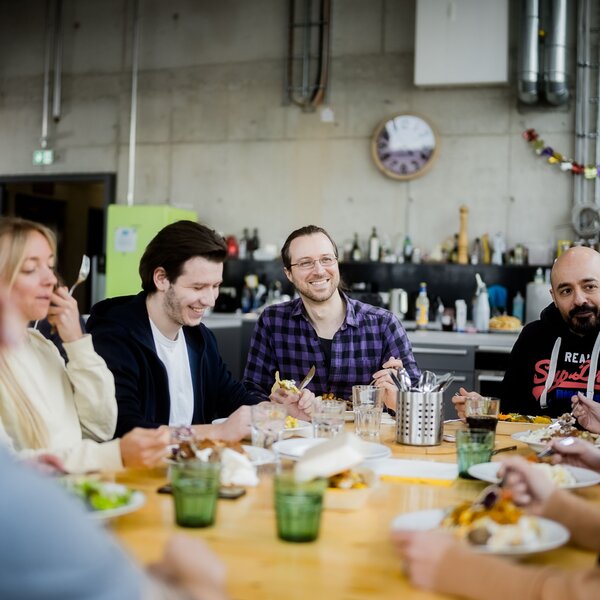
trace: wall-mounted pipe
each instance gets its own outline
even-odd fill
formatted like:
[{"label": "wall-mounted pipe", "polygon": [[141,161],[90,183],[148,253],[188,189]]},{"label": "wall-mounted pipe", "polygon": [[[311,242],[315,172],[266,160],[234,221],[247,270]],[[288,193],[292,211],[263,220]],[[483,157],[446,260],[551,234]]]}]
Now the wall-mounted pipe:
[{"label": "wall-mounted pipe", "polygon": [[132,47],[132,73],[131,96],[130,123],[129,148],[128,186],[127,195],[127,205],[132,206],[134,202],[135,176],[136,138],[137,112],[137,94],[138,72],[140,27],[139,8],[139,0],[134,0],[133,24]]},{"label": "wall-mounted pipe", "polygon": [[568,24],[567,5],[567,0],[551,0],[549,25],[545,45],[544,72],[544,89],[546,98],[552,105],[564,105],[569,99],[567,64],[567,28]]},{"label": "wall-mounted pipe", "polygon": [[62,67],[62,0],[56,0],[55,8],[54,27],[54,63],[53,86],[53,118],[54,122],[58,122],[61,117],[61,89]]},{"label": "wall-mounted pipe", "polygon": [[50,89],[50,69],[53,41],[53,26],[54,4],[53,0],[47,0],[46,7],[45,49],[44,64],[43,91],[43,103],[42,128],[40,142],[42,148],[46,148],[48,141],[48,116]]},{"label": "wall-mounted pipe", "polygon": [[518,99],[527,104],[534,104],[538,102],[540,88],[539,57],[539,29],[540,25],[539,10],[539,0],[524,0],[521,4],[520,39],[518,66]]}]

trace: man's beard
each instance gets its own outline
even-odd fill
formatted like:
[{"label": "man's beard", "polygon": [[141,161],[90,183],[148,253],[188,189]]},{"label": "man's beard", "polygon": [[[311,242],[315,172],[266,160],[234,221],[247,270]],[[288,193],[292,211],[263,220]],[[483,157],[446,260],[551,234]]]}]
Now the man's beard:
[{"label": "man's beard", "polygon": [[[574,308],[570,311],[568,321],[570,329],[576,333],[584,335],[598,331],[600,328],[600,309],[592,305],[585,305]],[[588,316],[582,317],[577,315],[586,312],[592,313]]]}]

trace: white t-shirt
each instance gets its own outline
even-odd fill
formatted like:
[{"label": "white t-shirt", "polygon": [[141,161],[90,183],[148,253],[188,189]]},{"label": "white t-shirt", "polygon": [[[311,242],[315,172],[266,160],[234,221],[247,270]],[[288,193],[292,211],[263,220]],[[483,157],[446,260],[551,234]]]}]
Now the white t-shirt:
[{"label": "white t-shirt", "polygon": [[192,379],[185,336],[181,330],[175,340],[171,340],[163,335],[150,319],[151,328],[158,356],[167,370],[170,399],[170,405],[169,426],[191,425],[194,409],[194,395]]}]

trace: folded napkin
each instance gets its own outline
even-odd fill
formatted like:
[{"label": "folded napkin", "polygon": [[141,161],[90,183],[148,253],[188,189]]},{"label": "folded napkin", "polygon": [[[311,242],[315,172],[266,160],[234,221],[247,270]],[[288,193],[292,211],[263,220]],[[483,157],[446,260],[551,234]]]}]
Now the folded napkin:
[{"label": "folded napkin", "polygon": [[251,463],[247,456],[229,448],[224,448],[221,453],[221,473],[220,477],[221,485],[227,486],[231,485],[242,486],[256,486],[259,482],[255,467]]},{"label": "folded napkin", "polygon": [[431,461],[396,459],[386,459],[378,462],[373,468],[382,481],[402,483],[419,483],[433,485],[450,486],[458,476],[457,463],[446,463]]}]

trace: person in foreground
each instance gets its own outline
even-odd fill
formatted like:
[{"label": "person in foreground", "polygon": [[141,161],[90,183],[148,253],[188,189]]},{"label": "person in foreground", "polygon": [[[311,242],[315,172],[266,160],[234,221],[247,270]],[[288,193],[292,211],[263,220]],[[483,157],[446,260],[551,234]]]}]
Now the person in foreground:
[{"label": "person in foreground", "polygon": [[[586,247],[574,247],[563,253],[554,263],[551,275],[551,294],[553,302],[541,312],[540,319],[525,326],[512,350],[500,393],[501,411],[505,413],[514,412],[530,415],[545,415],[557,417],[572,410],[572,405],[577,404],[579,392],[590,401],[579,416],[583,417],[591,412],[597,416],[589,421],[598,421],[597,428],[600,433],[600,383],[598,369],[600,349],[600,254],[594,250]],[[464,397],[473,393],[462,389],[452,400],[460,417],[464,417]]]},{"label": "person in foreground", "polygon": [[[529,566],[490,556],[476,553],[469,549],[466,543],[457,541],[449,534],[441,532],[419,532],[397,531],[392,534],[392,541],[404,564],[406,574],[417,587],[476,600],[504,600],[509,597],[524,600],[563,600],[567,597],[574,600],[585,600],[600,597],[600,567],[596,565],[587,569],[562,570],[549,566]],[[515,503],[527,508],[530,513],[560,522],[570,530],[572,543],[592,552],[600,552],[600,507],[564,490],[557,489],[543,471],[536,470],[532,464],[519,456],[505,460],[500,474],[504,479],[504,487],[512,492]]]},{"label": "person in foreground", "polygon": [[[193,425],[195,434],[201,437],[228,440],[239,440],[249,433],[249,405],[257,403],[261,399],[247,392],[243,385],[234,379],[221,357],[214,334],[201,322],[204,312],[214,306],[222,280],[227,248],[223,238],[205,226],[191,221],[180,221],[164,227],[149,243],[141,259],[139,269],[143,291],[137,295],[112,298],[100,302],[93,307],[87,325],[97,351],[104,359],[115,378],[117,402],[119,407],[116,434],[121,436],[135,427],[148,427]],[[230,417],[223,424],[209,425],[214,418]]]},{"label": "person in foreground", "polygon": [[[57,485],[35,473],[24,465],[15,463],[4,450],[0,448],[0,474],[3,484],[0,507],[0,598],[25,600],[32,599],[63,600],[67,599],[92,600],[226,600],[224,564],[200,541],[177,534],[167,542],[162,558],[146,573],[123,553],[102,527],[90,520],[79,504]],[[2,290],[0,294],[0,355],[22,341],[23,332],[19,324],[20,314]],[[61,461],[50,455],[36,458],[61,469]]]},{"label": "person in foreground", "polygon": [[390,391],[385,397],[388,407],[396,409],[396,389],[387,369],[405,369],[412,382],[416,383],[420,375],[406,333],[396,316],[390,312],[350,298],[340,290],[340,278],[337,246],[324,228],[310,225],[293,231],[284,243],[281,252],[285,275],[294,286],[300,297],[292,301],[267,307],[260,316],[252,337],[243,383],[250,389],[274,401],[289,404],[297,403],[301,409],[309,408],[311,397],[280,389],[271,394],[271,388],[278,370],[282,379],[294,379],[298,384],[314,364],[317,372],[308,388],[319,393],[333,393],[336,397],[350,399],[352,385],[371,383]]},{"label": "person in foreground", "polygon": [[[15,303],[15,322],[20,333],[21,343],[0,355],[0,444],[23,457],[48,452],[58,455],[70,472],[101,469],[117,470],[125,466],[141,467],[154,466],[164,455],[170,437],[167,430],[136,430],[119,440],[112,441],[117,415],[113,378],[104,361],[95,353],[90,336],[82,332],[76,302],[64,287],[56,287],[55,263],[56,247],[54,234],[39,223],[4,216],[0,220],[0,281]],[[57,330],[69,359],[67,366],[55,346],[38,332],[27,328],[27,322],[47,318]]]}]

